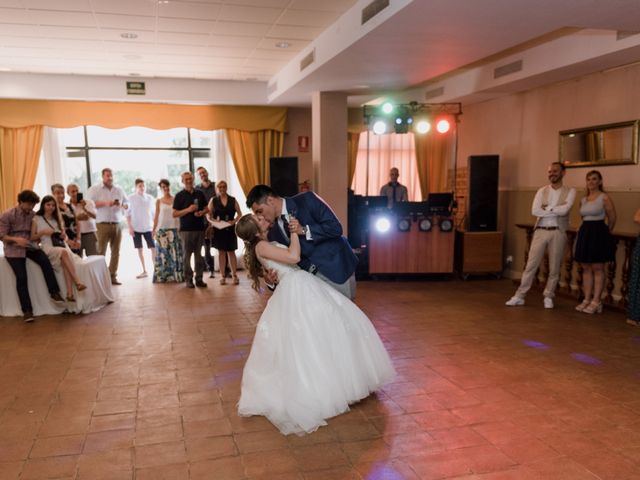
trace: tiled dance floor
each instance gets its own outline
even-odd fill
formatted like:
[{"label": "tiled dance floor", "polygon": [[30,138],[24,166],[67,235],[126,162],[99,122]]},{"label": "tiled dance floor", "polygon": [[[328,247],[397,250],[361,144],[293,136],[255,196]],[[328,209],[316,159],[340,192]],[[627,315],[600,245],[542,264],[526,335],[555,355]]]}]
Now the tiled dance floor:
[{"label": "tiled dance floor", "polygon": [[283,437],[263,418],[238,418],[236,410],[241,372],[265,298],[252,291],[243,275],[241,286],[220,286],[216,278],[207,290],[189,290],[177,285],[152,285],[146,280],[128,280],[118,290],[119,301],[92,315],[38,318],[34,324],[24,325],[20,319],[0,318],[0,479],[120,479],[135,480],[190,479],[328,479],[398,480],[403,479],[640,479],[640,329],[626,324],[620,311],[591,316],[574,312],[572,302],[560,299],[555,310],[543,310],[540,294],[531,294],[526,307],[509,308],[502,305],[515,289],[509,280],[390,282],[360,282],[357,303],[370,315],[390,352],[399,373],[397,380],[312,435]]}]

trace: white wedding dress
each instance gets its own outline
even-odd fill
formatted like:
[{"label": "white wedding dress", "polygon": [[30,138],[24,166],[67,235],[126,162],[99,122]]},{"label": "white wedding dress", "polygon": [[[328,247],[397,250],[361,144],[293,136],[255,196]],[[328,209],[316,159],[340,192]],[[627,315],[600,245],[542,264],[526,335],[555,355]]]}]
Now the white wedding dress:
[{"label": "white wedding dress", "polygon": [[389,357],[375,329],[366,316],[355,304],[318,278],[294,265],[287,265],[261,258],[264,267],[277,271],[279,282],[258,323],[251,351],[243,371],[241,394],[238,409],[241,416],[264,415],[284,434],[312,432],[326,424],[325,420],[349,410],[348,405],[364,398],[394,377],[395,372]]}]

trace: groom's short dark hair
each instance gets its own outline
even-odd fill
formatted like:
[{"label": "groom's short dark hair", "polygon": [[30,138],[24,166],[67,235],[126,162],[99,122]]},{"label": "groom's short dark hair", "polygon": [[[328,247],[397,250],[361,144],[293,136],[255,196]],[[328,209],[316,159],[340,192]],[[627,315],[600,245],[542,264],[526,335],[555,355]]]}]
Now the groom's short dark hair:
[{"label": "groom's short dark hair", "polygon": [[246,202],[247,207],[251,209],[253,204],[261,204],[266,203],[266,198],[270,196],[273,197],[279,197],[275,192],[269,185],[260,184],[253,187],[248,194]]}]

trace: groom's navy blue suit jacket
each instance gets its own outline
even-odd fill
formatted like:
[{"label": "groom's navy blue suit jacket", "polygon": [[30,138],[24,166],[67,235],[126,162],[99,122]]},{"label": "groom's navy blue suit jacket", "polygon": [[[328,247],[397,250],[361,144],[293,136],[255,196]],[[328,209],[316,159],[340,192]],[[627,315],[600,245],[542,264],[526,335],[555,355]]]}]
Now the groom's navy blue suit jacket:
[{"label": "groom's navy blue suit jacket", "polygon": [[[284,200],[289,214],[297,218],[300,224],[309,227],[311,234],[312,240],[307,240],[305,235],[299,235],[301,246],[301,260],[298,264],[302,269],[309,270],[312,265],[327,278],[336,283],[344,283],[354,272],[358,261],[347,240],[342,234],[342,227],[336,216],[330,208],[322,199],[312,192],[304,192]],[[268,239],[288,246],[289,240],[283,234],[276,220],[268,232]]]}]

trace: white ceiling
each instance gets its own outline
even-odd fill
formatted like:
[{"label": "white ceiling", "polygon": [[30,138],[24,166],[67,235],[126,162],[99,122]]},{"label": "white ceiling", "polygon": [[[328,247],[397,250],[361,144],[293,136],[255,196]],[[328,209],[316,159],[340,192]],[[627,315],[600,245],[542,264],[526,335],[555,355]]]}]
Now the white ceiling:
[{"label": "white ceiling", "polygon": [[[354,4],[356,0],[203,0],[0,0],[0,69],[7,71],[45,73],[63,73],[101,75],[129,75],[133,73],[146,77],[192,78],[236,80],[268,80],[296,54]],[[277,48],[276,43],[287,42],[289,48]],[[123,38],[122,34],[131,34],[137,38]]]},{"label": "white ceiling", "polygon": [[[346,91],[353,99],[366,99],[391,91],[419,92],[415,87],[466,71],[469,94],[474,92],[467,66],[499,58],[519,49],[528,67],[527,50],[557,40],[559,30],[568,36],[586,29],[617,31],[640,31],[640,0],[390,0],[390,5],[365,25],[360,25],[361,11],[371,0],[0,0],[0,96],[55,98],[54,86],[63,82],[42,80],[28,86],[22,73],[93,75],[84,83],[95,82],[96,75],[104,78],[137,74],[146,79],[152,94],[155,79],[158,95],[145,98],[149,101],[216,103],[244,103],[240,87],[247,86],[246,102],[285,105],[309,105],[312,91]],[[516,77],[523,89],[567,77],[558,74],[558,68],[580,61],[582,66],[572,71],[583,74],[639,60],[637,48],[607,40],[608,59],[601,58],[603,50],[597,35],[584,35],[576,51],[551,51],[545,55],[558,56],[547,75],[538,68],[530,74],[536,82],[526,82],[527,68]],[[121,99],[106,88],[96,88],[93,97],[85,92],[78,99]],[[308,68],[300,69],[300,60],[314,50],[316,59]],[[11,87],[3,90],[3,72],[11,72]],[[238,85],[233,97],[224,97],[230,82]],[[181,79],[173,88],[159,79]],[[184,79],[201,79],[200,88]],[[278,42],[290,43],[289,49],[275,47]],[[74,98],[69,86],[63,98]],[[122,38],[123,33],[134,33],[137,38]],[[74,77],[77,86],[85,77]],[[485,81],[484,90],[494,87]],[[537,58],[537,66],[545,65]]]}]

